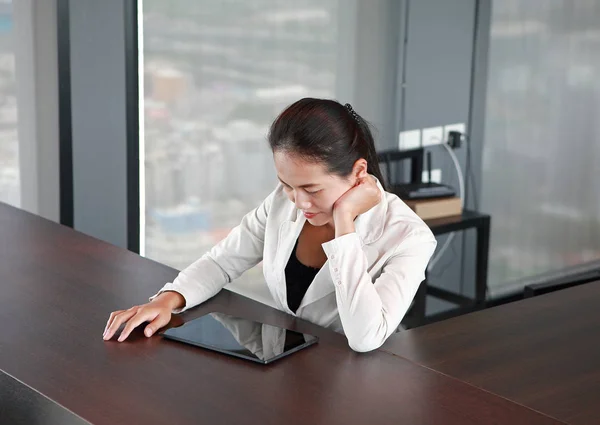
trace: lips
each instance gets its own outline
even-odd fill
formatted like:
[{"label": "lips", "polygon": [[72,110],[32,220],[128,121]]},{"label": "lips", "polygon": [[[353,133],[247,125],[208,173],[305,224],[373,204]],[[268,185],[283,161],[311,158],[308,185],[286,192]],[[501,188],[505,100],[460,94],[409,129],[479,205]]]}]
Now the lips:
[{"label": "lips", "polygon": [[304,212],[305,217],[307,218],[311,218],[317,215],[319,213],[312,213]]}]

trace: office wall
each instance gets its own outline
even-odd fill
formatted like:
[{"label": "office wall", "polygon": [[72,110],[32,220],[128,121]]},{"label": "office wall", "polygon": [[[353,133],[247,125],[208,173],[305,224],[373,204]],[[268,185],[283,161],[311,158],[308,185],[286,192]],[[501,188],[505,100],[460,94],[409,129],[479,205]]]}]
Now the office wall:
[{"label": "office wall", "polygon": [[124,5],[122,0],[76,0],[69,2],[72,128],[74,228],[88,234],[122,247],[127,247],[126,125]]},{"label": "office wall", "polygon": [[[402,130],[420,129],[458,123],[465,123],[472,150],[471,161],[472,175],[476,182],[480,180],[481,154],[484,109],[482,100],[485,96],[485,85],[490,1],[468,0],[441,1],[437,0],[415,0],[406,2],[404,12],[407,19],[405,33],[405,46],[402,58],[403,65],[404,85],[398,98],[400,113],[398,120]],[[473,296],[475,239],[471,231],[457,234],[444,254],[430,271],[430,282],[439,287]],[[441,146],[431,147],[433,168],[441,168],[443,182],[451,184],[458,189],[458,177],[448,154]],[[467,154],[466,145],[455,151],[462,169],[466,171]],[[467,207],[474,208],[476,195],[474,186],[468,185]],[[432,299],[430,312],[436,312],[449,305]],[[439,248],[445,244],[446,235],[438,238]]]},{"label": "office wall", "polygon": [[[365,1],[357,0],[356,19],[354,24],[355,40],[350,46],[354,49],[353,78],[351,90],[353,105],[358,112],[374,126],[375,130],[374,136],[377,150],[397,148],[397,137],[398,127],[397,118],[398,112],[396,102],[398,79],[399,81],[398,66],[399,43],[401,33],[398,24],[401,20],[401,2],[396,0],[389,0]],[[346,70],[340,69],[337,74],[341,76]]]}]

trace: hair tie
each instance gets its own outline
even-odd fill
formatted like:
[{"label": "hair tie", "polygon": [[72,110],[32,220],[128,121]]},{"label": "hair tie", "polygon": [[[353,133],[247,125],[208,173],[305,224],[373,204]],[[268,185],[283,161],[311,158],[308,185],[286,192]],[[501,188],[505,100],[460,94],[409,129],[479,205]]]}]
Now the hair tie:
[{"label": "hair tie", "polygon": [[359,117],[357,113],[353,110],[352,106],[348,103],[346,103],[345,106],[352,116],[357,123],[360,123]]}]

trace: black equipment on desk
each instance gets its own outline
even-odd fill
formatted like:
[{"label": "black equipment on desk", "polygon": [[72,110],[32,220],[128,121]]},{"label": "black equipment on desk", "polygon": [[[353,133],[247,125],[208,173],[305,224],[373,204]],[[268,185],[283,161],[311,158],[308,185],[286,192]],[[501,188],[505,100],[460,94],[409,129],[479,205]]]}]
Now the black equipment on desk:
[{"label": "black equipment on desk", "polygon": [[[416,155],[421,155],[421,161],[418,160],[418,156],[414,156],[411,152],[407,152],[407,157],[413,158],[412,169],[412,182],[403,184],[390,184],[390,190],[404,200],[427,199],[437,198],[452,197],[456,195],[455,190],[450,186],[432,182],[432,167],[431,152],[427,152],[427,161],[428,183],[422,183],[422,158],[423,150],[419,149],[420,152]],[[390,180],[388,172],[388,180]]]},{"label": "black equipment on desk", "polygon": [[446,185],[435,183],[411,183],[392,186],[392,191],[399,196],[402,200],[421,199],[442,198],[455,196],[455,192],[454,189]]}]

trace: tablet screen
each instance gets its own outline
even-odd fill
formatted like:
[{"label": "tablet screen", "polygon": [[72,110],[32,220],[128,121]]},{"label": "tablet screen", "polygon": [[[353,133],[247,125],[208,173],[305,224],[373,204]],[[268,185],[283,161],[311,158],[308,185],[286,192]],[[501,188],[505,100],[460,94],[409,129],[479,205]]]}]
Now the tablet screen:
[{"label": "tablet screen", "polygon": [[317,337],[254,321],[221,313],[214,312],[190,321],[179,327],[166,330],[162,335],[166,338],[231,355],[260,363],[266,364],[300,350],[317,342]]}]

